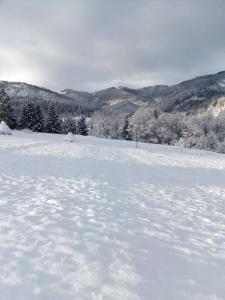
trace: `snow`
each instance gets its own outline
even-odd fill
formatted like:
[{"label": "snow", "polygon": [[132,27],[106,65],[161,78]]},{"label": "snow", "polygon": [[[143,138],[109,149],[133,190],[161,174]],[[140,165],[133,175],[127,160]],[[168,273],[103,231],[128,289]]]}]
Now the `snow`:
[{"label": "snow", "polygon": [[225,155],[208,152],[156,145],[142,144],[136,150],[134,142],[114,141],[88,137],[76,136],[76,143],[64,143],[62,135],[54,135],[34,133],[14,132],[13,136],[0,135],[0,265],[0,299],[7,300],[15,299],[20,300],[148,300],[225,300]]},{"label": "snow", "polygon": [[0,134],[9,135],[13,134],[12,133],[10,129],[7,124],[3,121],[1,121],[0,126]]},{"label": "snow", "polygon": [[223,97],[218,97],[216,100],[216,104],[214,103],[210,105],[209,104],[208,111],[212,113],[214,117],[218,117],[219,115],[225,111],[225,97],[221,96]]},{"label": "snow", "polygon": [[225,88],[225,79],[223,79],[219,81],[219,86],[223,88]]},{"label": "snow", "polygon": [[69,142],[73,142],[74,140],[73,134],[74,133],[70,132],[65,136],[64,141]]}]

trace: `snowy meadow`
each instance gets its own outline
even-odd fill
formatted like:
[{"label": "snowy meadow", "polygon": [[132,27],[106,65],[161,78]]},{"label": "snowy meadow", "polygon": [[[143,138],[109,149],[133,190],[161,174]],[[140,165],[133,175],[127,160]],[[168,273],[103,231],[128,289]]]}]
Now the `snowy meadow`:
[{"label": "snowy meadow", "polygon": [[225,300],[225,156],[221,154],[168,146],[139,143],[137,150],[133,141],[115,141],[91,137],[75,136],[73,143],[65,142],[63,135],[55,135],[14,131],[12,136],[0,135],[0,261],[1,265],[0,280],[0,299],[9,300],[28,300],[32,299],[53,300],[150,300],[186,300],[190,299],[203,300]]}]

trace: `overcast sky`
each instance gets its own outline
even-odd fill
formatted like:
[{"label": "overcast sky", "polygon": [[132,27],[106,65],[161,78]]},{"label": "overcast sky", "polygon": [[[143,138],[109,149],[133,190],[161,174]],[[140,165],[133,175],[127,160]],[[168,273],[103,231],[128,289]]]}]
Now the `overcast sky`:
[{"label": "overcast sky", "polygon": [[58,90],[68,88],[91,91],[111,86],[125,85],[131,87],[139,87],[157,84],[172,84],[198,75],[214,73],[225,69],[225,0],[60,0],[0,0],[0,80],[21,81],[35,84]]}]

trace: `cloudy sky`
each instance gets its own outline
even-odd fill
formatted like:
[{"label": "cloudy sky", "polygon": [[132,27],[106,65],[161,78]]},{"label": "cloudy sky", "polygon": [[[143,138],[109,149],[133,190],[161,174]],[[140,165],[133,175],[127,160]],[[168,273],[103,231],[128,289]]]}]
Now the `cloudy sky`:
[{"label": "cloudy sky", "polygon": [[0,0],[0,80],[21,81],[40,85],[56,90],[67,88],[91,91],[100,89],[110,86],[126,85],[132,87],[139,87],[157,84],[172,84],[199,75],[218,72],[225,69],[225,0],[42,0]]}]

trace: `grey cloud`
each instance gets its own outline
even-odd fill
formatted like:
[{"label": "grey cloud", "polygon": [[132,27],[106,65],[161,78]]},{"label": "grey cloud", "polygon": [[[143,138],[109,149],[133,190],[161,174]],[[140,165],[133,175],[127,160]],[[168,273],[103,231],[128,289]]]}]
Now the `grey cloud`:
[{"label": "grey cloud", "polygon": [[33,0],[5,0],[0,2],[0,32],[1,36],[0,55],[0,80],[13,80],[30,82],[58,90],[65,88],[72,88],[80,90],[95,90],[112,85],[128,85],[134,87],[159,83],[171,84],[198,75],[215,72],[225,69],[225,41],[224,37],[225,25],[225,1],[221,0],[147,0],[136,1],[132,0],[47,0],[43,1]]}]

